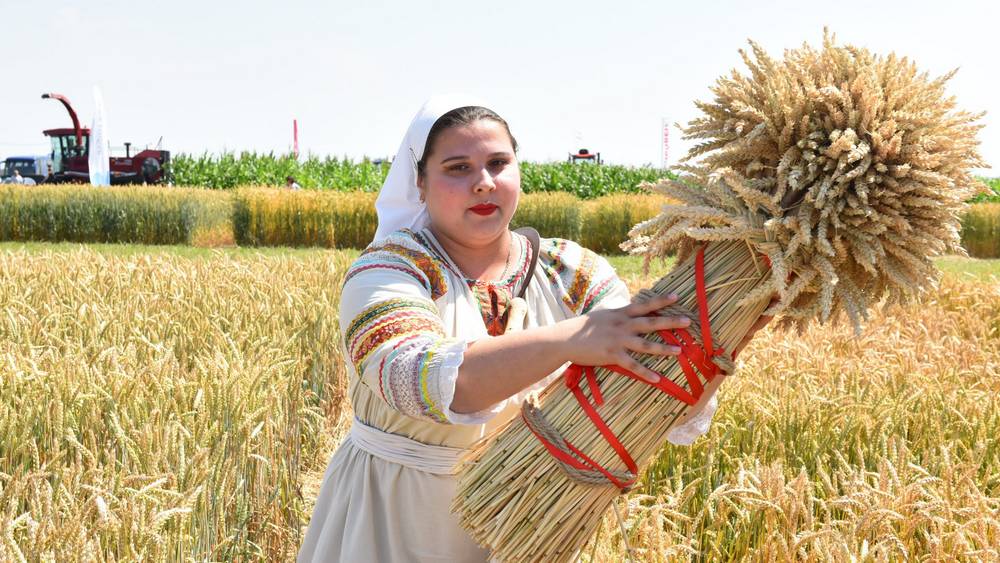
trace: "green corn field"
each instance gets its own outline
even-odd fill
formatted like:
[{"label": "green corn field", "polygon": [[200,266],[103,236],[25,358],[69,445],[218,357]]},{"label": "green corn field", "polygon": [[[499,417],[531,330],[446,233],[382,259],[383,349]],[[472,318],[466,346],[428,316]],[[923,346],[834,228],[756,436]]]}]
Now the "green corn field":
[{"label": "green corn field", "polygon": [[[219,189],[227,189],[251,185],[284,185],[287,176],[293,176],[302,187],[327,190],[377,192],[381,186],[390,167],[389,162],[364,159],[358,162],[332,157],[307,156],[297,160],[294,156],[244,152],[239,154],[227,153],[217,156],[205,154],[198,156],[183,154],[175,156],[169,166],[174,184]],[[584,200],[617,193],[641,193],[640,183],[654,182],[670,173],[658,168],[583,164],[519,162],[524,193],[547,192],[568,192]]]}]

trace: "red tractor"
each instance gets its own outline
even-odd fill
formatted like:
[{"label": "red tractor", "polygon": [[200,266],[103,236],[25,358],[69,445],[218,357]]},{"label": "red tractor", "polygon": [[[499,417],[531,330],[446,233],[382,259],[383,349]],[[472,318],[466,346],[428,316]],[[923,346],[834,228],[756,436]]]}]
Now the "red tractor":
[{"label": "red tractor", "polygon": [[576,153],[569,153],[568,162],[573,163],[580,161],[581,162],[592,162],[598,164],[603,164],[600,153],[590,153],[588,149],[582,148]]},{"label": "red tractor", "polygon": [[[51,139],[52,153],[52,170],[44,182],[64,183],[68,182],[85,183],[90,181],[88,160],[90,129],[81,127],[76,113],[65,96],[53,93],[42,94],[42,99],[54,99],[60,101],[68,112],[73,124],[72,128],[49,129],[42,132]],[[158,183],[166,180],[166,167],[169,162],[169,151],[145,149],[134,156],[130,155],[130,143],[125,143],[125,157],[109,157],[110,184]]]}]

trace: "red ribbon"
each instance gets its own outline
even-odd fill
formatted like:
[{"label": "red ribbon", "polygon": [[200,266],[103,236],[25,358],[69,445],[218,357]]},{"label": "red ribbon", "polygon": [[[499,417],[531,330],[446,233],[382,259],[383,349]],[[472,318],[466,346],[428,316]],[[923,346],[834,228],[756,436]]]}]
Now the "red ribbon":
[{"label": "red ribbon", "polygon": [[[703,343],[702,348],[685,328],[656,331],[664,341],[682,349],[677,359],[686,378],[690,392],[661,375],[660,381],[655,384],[620,366],[608,365],[602,367],[653,387],[689,405],[695,405],[705,391],[698,375],[699,371],[710,382],[721,371],[711,359],[726,352],[722,349],[714,349],[710,327],[707,298],[704,280],[704,248],[700,248],[696,254],[695,267],[696,292]],[[527,423],[529,428],[554,458],[570,466],[582,470],[597,470],[618,488],[624,490],[632,486],[639,475],[637,465],[632,457],[595,409],[605,403],[596,376],[595,367],[572,364],[564,372],[564,381],[588,416],[634,477],[624,483],[569,442],[565,441],[566,446],[581,459],[575,458],[557,447],[539,434]],[[585,377],[594,400],[590,402],[583,393],[580,384]]]}]

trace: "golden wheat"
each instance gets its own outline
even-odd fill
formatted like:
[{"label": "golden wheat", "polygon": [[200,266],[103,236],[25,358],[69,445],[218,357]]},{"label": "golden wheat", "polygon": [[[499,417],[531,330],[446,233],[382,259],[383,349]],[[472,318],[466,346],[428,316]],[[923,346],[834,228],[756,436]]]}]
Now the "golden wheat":
[{"label": "golden wheat", "polygon": [[[0,250],[0,561],[222,560],[292,560],[329,455],[350,420],[335,330],[337,288],[350,256],[323,251],[294,258],[214,254],[189,260],[165,253],[113,256],[81,248],[71,252]],[[968,280],[960,273],[947,275],[939,293],[874,316],[867,336],[857,339],[847,327],[809,329],[802,335],[766,331],[746,352],[742,375],[725,384],[715,425],[707,437],[690,448],[668,447],[661,451],[638,490],[623,500],[627,533],[637,560],[664,561],[743,559],[760,561],[886,559],[991,560],[1000,541],[1000,453],[993,439],[999,432],[1000,281]],[[584,560],[621,561],[626,557],[617,523],[608,518],[582,554]],[[988,263],[964,260],[948,266],[974,272]],[[634,292],[655,280],[629,277]]]},{"label": "golden wheat", "polygon": [[[377,221],[374,206],[375,193],[293,191],[272,187],[246,187],[229,191],[151,186],[96,190],[89,186],[27,187],[11,185],[0,187],[0,225],[0,240],[45,241],[175,243],[200,247],[243,246],[312,246],[363,249],[372,239]],[[663,204],[678,202],[660,194],[617,194],[584,201],[565,193],[524,193],[511,227],[534,226],[545,236],[567,238],[601,254],[618,254],[632,227],[655,217]],[[972,205],[962,219],[962,245],[973,257],[1000,258],[1000,204],[982,203]]]},{"label": "golden wheat", "polygon": [[0,559],[75,560],[287,559],[294,549],[307,508],[299,489],[302,472],[316,469],[318,451],[326,449],[326,426],[341,407],[343,364],[337,352],[336,309],[340,284],[350,256],[327,252],[308,259],[268,258],[231,259],[220,253],[209,260],[143,255],[120,258],[82,249],[68,253],[0,252],[0,472],[0,526],[5,530]]}]

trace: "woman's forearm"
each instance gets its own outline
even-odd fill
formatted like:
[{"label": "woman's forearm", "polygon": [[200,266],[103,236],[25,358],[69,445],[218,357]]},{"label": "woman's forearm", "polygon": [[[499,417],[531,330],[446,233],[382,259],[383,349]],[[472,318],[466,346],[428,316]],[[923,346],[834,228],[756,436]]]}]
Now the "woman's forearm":
[{"label": "woman's forearm", "polygon": [[659,316],[652,313],[675,303],[677,296],[654,296],[647,301],[613,309],[600,309],[550,325],[518,331],[476,341],[468,346],[456,380],[455,391],[450,408],[453,412],[466,414],[482,411],[514,395],[543,378],[568,361],[589,366],[620,365],[652,383],[659,382],[660,376],[637,361],[630,353],[635,352],[660,355],[678,355],[679,347],[645,339],[641,335],[662,330],[671,330],[688,326],[687,318]]},{"label": "woman's forearm", "polygon": [[473,342],[466,350],[456,383],[451,410],[458,413],[478,412],[510,397],[547,376],[567,361],[566,354],[562,351],[565,338],[561,325],[557,324],[517,331]]}]

